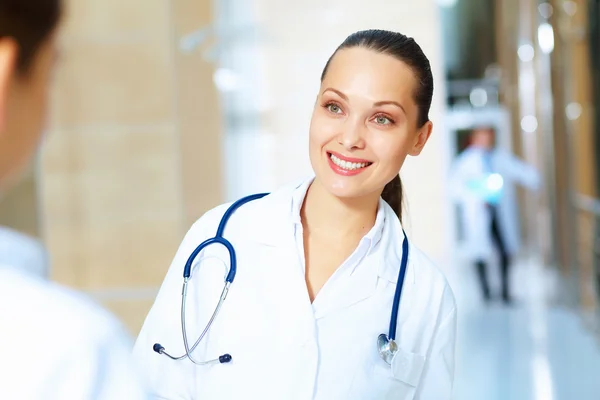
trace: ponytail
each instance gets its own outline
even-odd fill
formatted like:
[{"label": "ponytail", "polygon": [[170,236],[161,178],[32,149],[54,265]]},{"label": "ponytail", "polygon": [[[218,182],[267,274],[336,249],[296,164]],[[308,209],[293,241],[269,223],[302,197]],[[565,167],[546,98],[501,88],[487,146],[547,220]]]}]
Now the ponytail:
[{"label": "ponytail", "polygon": [[393,180],[386,184],[384,188],[381,197],[391,206],[401,223],[402,221],[402,208],[403,192],[402,183],[399,175],[396,175]]}]

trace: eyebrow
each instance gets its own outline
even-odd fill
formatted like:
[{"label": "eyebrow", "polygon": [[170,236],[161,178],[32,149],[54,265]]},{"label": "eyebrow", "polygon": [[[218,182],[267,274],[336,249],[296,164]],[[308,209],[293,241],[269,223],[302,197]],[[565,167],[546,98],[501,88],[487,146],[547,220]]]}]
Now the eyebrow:
[{"label": "eyebrow", "polygon": [[375,106],[390,105],[388,104],[394,105],[398,107],[406,114],[406,112],[403,106],[399,103],[395,101],[379,101],[374,104]]},{"label": "eyebrow", "polygon": [[346,101],[348,101],[348,97],[345,94],[338,90],[333,88],[327,88],[322,92],[324,93],[328,91],[331,91],[335,93],[339,96]]},{"label": "eyebrow", "polygon": [[[390,101],[381,101],[374,103],[374,106],[379,107],[377,106],[390,105],[394,105],[398,107],[406,114],[406,111],[404,107],[399,103],[398,102],[389,100]],[[339,96],[346,101],[348,101],[348,97],[342,92],[336,89],[328,87],[322,92],[324,93],[328,91],[331,91],[335,93]]]}]

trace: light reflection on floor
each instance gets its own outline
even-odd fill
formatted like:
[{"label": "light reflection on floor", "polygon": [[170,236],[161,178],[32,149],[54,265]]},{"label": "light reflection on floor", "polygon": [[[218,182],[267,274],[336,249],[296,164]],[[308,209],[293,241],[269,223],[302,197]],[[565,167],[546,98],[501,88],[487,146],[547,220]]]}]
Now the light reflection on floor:
[{"label": "light reflection on floor", "polygon": [[508,308],[496,303],[486,307],[481,302],[473,270],[466,267],[455,270],[449,278],[454,288],[459,308],[459,319],[457,349],[457,365],[454,400],[600,400],[600,346],[582,326],[581,319],[571,311],[557,306],[549,306],[545,299],[548,276],[538,264],[524,261],[515,266],[513,275],[514,291],[519,303],[514,307]]}]

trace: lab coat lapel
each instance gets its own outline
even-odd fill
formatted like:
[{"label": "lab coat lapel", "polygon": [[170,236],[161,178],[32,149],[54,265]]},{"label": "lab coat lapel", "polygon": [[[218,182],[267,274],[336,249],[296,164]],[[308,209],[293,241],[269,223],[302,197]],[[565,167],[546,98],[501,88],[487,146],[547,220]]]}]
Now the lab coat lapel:
[{"label": "lab coat lapel", "polygon": [[294,191],[298,185],[286,187],[270,194],[256,203],[256,210],[253,210],[251,221],[248,225],[249,229],[248,236],[254,243],[274,247],[282,247],[289,246],[291,240],[293,243],[294,228],[291,217],[292,209],[292,196]]},{"label": "lab coat lapel", "polygon": [[[343,284],[326,284],[315,300],[315,318],[321,318],[331,313],[354,305],[373,296],[376,292],[379,278],[393,284],[397,284],[402,256],[402,242],[404,235],[400,222],[390,207],[384,203],[386,215],[384,229],[379,243],[371,250],[369,254],[351,274],[347,273],[332,278],[344,280]],[[411,255],[409,242],[408,264],[403,289],[403,299],[410,297],[405,295],[411,293],[415,280],[415,274],[410,262]]]},{"label": "lab coat lapel", "polygon": [[359,267],[352,272],[348,271],[337,271],[324,286],[315,299],[313,306],[315,314],[315,318],[320,319],[330,314],[350,307],[360,302],[373,296],[376,290],[378,277],[378,264],[380,257],[376,254],[371,254],[364,259]]},{"label": "lab coat lapel", "polygon": [[262,274],[262,279],[265,284],[264,290],[255,294],[262,297],[266,307],[272,308],[277,318],[277,325],[284,331],[289,331],[291,323],[300,326],[314,326],[314,317],[305,282],[303,270],[294,235],[294,224],[292,220],[291,199],[293,188],[291,190],[282,190],[264,198],[263,202],[257,203],[257,210],[253,214],[251,221],[252,231],[247,232],[249,240],[253,243],[253,263],[259,263],[258,267]]},{"label": "lab coat lapel", "polygon": [[259,293],[255,293],[256,297],[261,295],[264,306],[273,310],[273,317],[277,325],[285,332],[289,331],[291,323],[303,321],[311,324],[314,319],[302,269],[295,244],[292,240],[283,240],[284,237],[293,239],[293,235],[282,230],[278,246],[269,245],[261,242],[254,248],[253,261],[261,272],[262,288]]}]

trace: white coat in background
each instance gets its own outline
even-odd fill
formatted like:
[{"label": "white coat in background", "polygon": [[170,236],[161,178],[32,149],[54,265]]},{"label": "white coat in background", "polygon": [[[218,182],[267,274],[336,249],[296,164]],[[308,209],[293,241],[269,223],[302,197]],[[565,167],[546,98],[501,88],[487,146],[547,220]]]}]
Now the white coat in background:
[{"label": "white coat in background", "polygon": [[[376,343],[379,334],[388,332],[394,293],[401,261],[403,236],[399,220],[387,203],[380,199],[378,218],[382,228],[380,238],[363,239],[354,254],[336,271],[311,304],[305,281],[299,210],[310,181],[279,190],[262,199],[245,204],[235,212],[229,221],[224,235],[235,246],[238,263],[237,275],[221,311],[208,334],[194,353],[197,360],[213,359],[225,353],[231,354],[234,360],[228,364],[197,366],[187,359],[175,361],[153,352],[153,345],[160,342],[171,355],[179,356],[184,353],[180,319],[180,310],[183,267],[189,255],[203,240],[214,236],[227,204],[209,211],[194,224],[185,237],[175,257],[134,347],[135,360],[145,371],[145,376],[155,398],[210,400],[234,399],[339,400],[378,399],[414,400],[449,400],[451,396],[453,378],[456,317],[454,296],[444,277],[418,249],[411,245],[398,322],[397,341],[400,349],[390,367],[378,355]],[[194,343],[213,311],[222,289],[227,254],[223,247],[215,244],[199,254],[189,287],[187,320],[190,344]],[[361,253],[366,256],[354,264],[352,258]]]},{"label": "white coat in background", "polygon": [[2,349],[0,359],[0,400],[139,400],[149,398],[142,388],[141,381],[131,359],[129,338],[113,317],[84,297],[29,273],[24,273],[11,266],[0,265],[0,345]]},{"label": "white coat in background", "polygon": [[[485,175],[484,162],[484,150],[476,147],[469,147],[457,156],[451,168],[449,183],[452,197],[461,206],[462,212],[466,256],[472,261],[489,259],[493,254],[494,248],[490,230],[491,218],[483,198],[474,193],[469,187],[469,182],[482,179]],[[491,153],[491,164],[493,172],[500,174],[503,180],[502,196],[499,201],[497,213],[502,237],[505,243],[507,252],[511,255],[515,254],[520,248],[520,241],[518,212],[515,188],[516,183],[533,190],[539,187],[539,175],[535,168],[523,162],[510,153],[501,149],[493,149]]]}]

